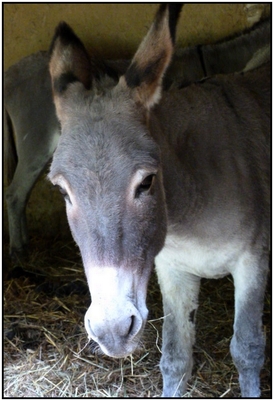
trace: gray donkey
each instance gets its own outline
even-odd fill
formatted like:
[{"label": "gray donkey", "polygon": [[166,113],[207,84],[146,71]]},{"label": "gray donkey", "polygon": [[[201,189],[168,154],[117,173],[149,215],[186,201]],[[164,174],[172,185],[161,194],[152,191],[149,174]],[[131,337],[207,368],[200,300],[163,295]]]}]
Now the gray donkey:
[{"label": "gray donkey", "polygon": [[50,67],[55,106],[62,132],[48,176],[52,183],[58,186],[65,200],[68,221],[74,238],[80,249],[92,301],[85,315],[85,326],[89,338],[97,342],[104,353],[113,357],[125,357],[137,348],[147,319],[146,296],[148,281],[155,262],[164,304],[163,342],[160,366],[163,377],[163,397],[181,396],[185,392],[192,367],[192,349],[195,338],[195,319],[201,278],[219,278],[231,273],[235,287],[235,311],[234,332],[230,347],[231,353],[239,374],[242,397],[260,397],[259,374],[264,362],[265,339],[262,330],[262,313],[268,269],[270,210],[269,178],[270,150],[270,63],[246,73],[217,76],[184,88],[161,92],[163,76],[171,60],[174,46],[176,24],[180,11],[179,4],[161,5],[149,32],[142,42],[125,74],[121,76],[118,83],[107,78],[97,81],[89,74],[93,64],[80,40],[64,22],[60,24],[53,39]]},{"label": "gray donkey", "polygon": [[[50,159],[57,145],[60,134],[60,128],[55,113],[51,91],[50,78],[48,68],[49,56],[48,52],[38,52],[21,60],[6,71],[4,79],[4,126],[5,148],[5,170],[9,186],[6,192],[7,207],[9,222],[10,252],[14,255],[18,254],[27,246],[28,238],[25,209],[26,205],[33,186]],[[202,78],[220,73],[227,73],[243,70],[249,62],[248,70],[254,68],[258,65],[262,64],[269,55],[270,49],[270,19],[258,23],[252,28],[240,35],[212,45],[203,45],[177,50],[165,75],[163,83],[165,89],[185,86]],[[130,62],[126,60],[119,60],[115,61],[105,61],[104,72],[118,81],[119,77],[125,72]],[[103,65],[100,63],[99,75],[101,72]],[[96,60],[94,67],[96,69]]]}]

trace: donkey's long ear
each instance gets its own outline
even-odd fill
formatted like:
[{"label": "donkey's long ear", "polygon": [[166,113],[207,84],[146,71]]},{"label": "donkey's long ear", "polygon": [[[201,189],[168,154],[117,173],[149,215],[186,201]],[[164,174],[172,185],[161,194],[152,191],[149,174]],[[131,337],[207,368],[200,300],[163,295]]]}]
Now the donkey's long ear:
[{"label": "donkey's long ear", "polygon": [[132,61],[126,73],[121,79],[121,84],[126,84],[129,88],[133,89],[133,94],[136,101],[142,104],[148,109],[160,100],[162,79],[172,57],[174,46],[177,21],[183,4],[169,4],[162,4],[159,9],[152,25],[146,36],[143,40]]},{"label": "donkey's long ear", "polygon": [[61,22],[57,27],[52,42],[50,50],[51,57],[49,66],[52,83],[52,87],[58,118],[61,119],[60,110],[60,101],[71,83],[79,81],[88,89],[90,88],[92,79],[92,64],[85,48],[81,41],[75,34],[68,24]]},{"label": "donkey's long ear", "polygon": [[57,27],[51,44],[50,51],[51,56],[50,63],[50,72],[52,79],[52,84],[53,90],[56,95],[60,94],[66,90],[68,85],[73,82],[78,81],[82,82],[87,89],[91,86],[92,66],[89,56],[83,44],[73,31],[69,25],[62,21]]}]

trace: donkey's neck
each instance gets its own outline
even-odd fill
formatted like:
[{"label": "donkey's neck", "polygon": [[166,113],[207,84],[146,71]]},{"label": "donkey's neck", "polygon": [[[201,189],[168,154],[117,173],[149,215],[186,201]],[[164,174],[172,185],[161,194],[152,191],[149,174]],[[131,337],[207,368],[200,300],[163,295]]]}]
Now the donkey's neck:
[{"label": "donkey's neck", "polygon": [[[152,112],[150,118],[150,133],[161,149],[164,187],[165,191],[169,226],[178,226],[178,231],[193,235],[199,235],[211,230],[217,232],[215,227],[222,224],[223,217],[219,210],[226,210],[232,221],[236,217],[231,214],[238,205],[235,197],[238,192],[237,184],[232,183],[238,166],[234,167],[234,154],[227,154],[226,148],[236,148],[230,125],[226,121],[230,115],[216,115],[216,104],[220,101],[217,89],[213,94],[211,84],[197,85],[194,89],[190,86],[181,91],[169,92],[165,93],[161,102]],[[218,127],[222,125],[222,131]],[[242,198],[238,196],[239,202]]]},{"label": "donkey's neck", "polygon": [[[149,126],[150,131],[154,139],[161,149],[161,158],[163,173],[164,188],[166,197],[169,224],[181,226],[184,225],[185,228],[190,228],[202,212],[205,206],[204,197],[204,188],[196,177],[194,169],[195,163],[188,151],[189,132],[184,122],[177,125],[174,119],[177,115],[170,115],[170,122],[161,118],[162,110],[160,106],[150,115]],[[172,135],[170,135],[170,123],[174,124],[173,125]]]}]

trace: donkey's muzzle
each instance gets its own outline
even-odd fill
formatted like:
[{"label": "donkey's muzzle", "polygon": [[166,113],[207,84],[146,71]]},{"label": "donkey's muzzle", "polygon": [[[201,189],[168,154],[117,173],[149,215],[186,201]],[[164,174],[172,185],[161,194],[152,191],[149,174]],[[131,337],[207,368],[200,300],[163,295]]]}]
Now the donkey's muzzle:
[{"label": "donkey's muzzle", "polygon": [[85,327],[89,337],[98,343],[102,351],[111,357],[120,358],[124,357],[132,353],[137,347],[145,325],[148,311],[145,307],[141,312],[131,303],[125,301],[123,308],[110,306],[110,307],[105,306],[103,309],[100,307],[92,304],[85,315]]}]

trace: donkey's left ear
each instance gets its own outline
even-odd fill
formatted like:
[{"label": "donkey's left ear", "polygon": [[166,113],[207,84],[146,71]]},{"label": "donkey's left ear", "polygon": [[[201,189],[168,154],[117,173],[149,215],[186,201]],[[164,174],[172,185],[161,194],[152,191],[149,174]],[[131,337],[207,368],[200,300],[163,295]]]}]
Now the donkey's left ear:
[{"label": "donkey's left ear", "polygon": [[52,82],[53,93],[57,96],[62,94],[67,88],[69,84],[79,80],[88,90],[91,86],[92,74],[92,64],[89,56],[83,44],[73,31],[69,25],[62,21],[57,27],[51,44],[50,53],[51,56],[49,65]]},{"label": "donkey's left ear", "polygon": [[66,108],[66,92],[73,83],[78,82],[88,89],[91,87],[92,79],[92,65],[88,54],[83,44],[73,31],[69,25],[62,21],[57,27],[52,42],[50,50],[50,59],[49,68],[51,77],[53,97],[56,109],[56,115],[61,122],[66,114],[64,111]]},{"label": "donkey's left ear", "polygon": [[125,75],[121,77],[120,84],[125,85],[132,90],[133,95],[136,102],[141,103],[144,107],[148,109],[158,102],[161,96],[161,92],[162,80],[165,72],[170,63],[172,57],[174,46],[177,21],[179,17],[182,5],[177,3],[173,4],[168,3],[160,6],[153,23],[149,31],[139,47]]}]

